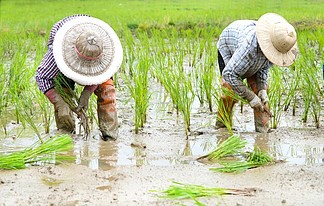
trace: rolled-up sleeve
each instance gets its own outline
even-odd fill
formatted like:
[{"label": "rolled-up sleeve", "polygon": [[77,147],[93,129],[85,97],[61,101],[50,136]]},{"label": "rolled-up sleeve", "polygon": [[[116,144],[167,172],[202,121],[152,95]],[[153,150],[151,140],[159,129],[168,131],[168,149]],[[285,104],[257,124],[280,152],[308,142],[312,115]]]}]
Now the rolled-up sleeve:
[{"label": "rolled-up sleeve", "polygon": [[77,15],[73,15],[66,17],[53,25],[51,30],[50,33],[48,41],[48,49],[36,71],[36,73],[35,78],[39,88],[43,93],[45,93],[50,89],[54,87],[54,79],[58,74],[60,71],[54,58],[53,52],[53,48],[52,48],[55,36],[57,32],[64,24],[72,19],[77,18],[81,16],[88,16],[89,18],[89,15],[83,14],[75,14]]}]

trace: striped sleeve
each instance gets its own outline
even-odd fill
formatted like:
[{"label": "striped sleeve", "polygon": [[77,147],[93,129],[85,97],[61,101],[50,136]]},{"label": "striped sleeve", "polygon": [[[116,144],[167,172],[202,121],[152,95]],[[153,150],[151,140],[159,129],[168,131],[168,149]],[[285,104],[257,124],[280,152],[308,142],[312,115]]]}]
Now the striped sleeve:
[{"label": "striped sleeve", "polygon": [[55,61],[53,54],[53,49],[51,48],[49,48],[42,61],[38,67],[36,73],[36,81],[40,90],[44,93],[45,93],[50,89],[54,87],[54,79],[57,75],[59,72],[59,70]]},{"label": "striped sleeve", "polygon": [[48,43],[48,50],[37,69],[35,77],[39,88],[43,93],[45,93],[50,89],[54,87],[54,79],[60,71],[56,63],[54,58],[52,44],[53,46],[54,39],[57,32],[64,24],[72,19],[76,18],[80,16],[88,16],[90,15],[80,14],[70,16],[66,17],[53,25],[51,30],[50,33]]}]

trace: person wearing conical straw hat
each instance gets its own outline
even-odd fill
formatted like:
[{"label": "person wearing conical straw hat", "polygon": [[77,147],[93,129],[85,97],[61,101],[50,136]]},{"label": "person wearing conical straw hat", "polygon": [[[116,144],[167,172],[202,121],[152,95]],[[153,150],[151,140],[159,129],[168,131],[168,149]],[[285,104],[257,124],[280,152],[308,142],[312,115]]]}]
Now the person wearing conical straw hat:
[{"label": "person wearing conical straw hat", "polygon": [[[40,89],[47,97],[54,106],[56,125],[59,130],[67,130],[71,132],[75,131],[75,124],[72,111],[69,105],[63,100],[62,95],[58,90],[57,82],[61,82],[60,85],[66,93],[74,89],[75,83],[84,86],[83,90],[79,99],[78,105],[75,111],[78,112],[87,110],[89,99],[93,92],[97,97],[97,111],[99,126],[103,140],[116,139],[118,134],[118,121],[117,117],[115,89],[112,76],[117,72],[121,65],[123,57],[123,50],[119,39],[115,32],[108,24],[101,20],[84,14],[76,14],[64,18],[53,25],[50,34],[48,42],[48,50],[37,69],[36,74],[36,81]],[[62,81],[53,81],[57,77]]]},{"label": "person wearing conical straw hat", "polygon": [[[228,88],[229,93],[224,92],[224,94],[220,99],[218,103],[225,106],[219,107],[216,124],[216,128],[225,127],[224,122],[229,120],[232,127],[233,106],[237,102],[230,93],[233,92],[249,102],[254,111],[254,115],[255,131],[264,133],[269,131],[269,122],[271,115],[268,106],[268,98],[267,91],[268,87],[267,80],[269,70],[272,64],[283,67],[289,67],[295,60],[298,52],[297,45],[297,36],[294,27],[290,24],[280,15],[273,13],[266,13],[260,17],[257,21],[251,20],[237,20],[229,24],[222,32],[217,43],[218,53],[218,61],[220,70],[222,77],[222,88]],[[243,82],[246,78],[249,88]]]}]

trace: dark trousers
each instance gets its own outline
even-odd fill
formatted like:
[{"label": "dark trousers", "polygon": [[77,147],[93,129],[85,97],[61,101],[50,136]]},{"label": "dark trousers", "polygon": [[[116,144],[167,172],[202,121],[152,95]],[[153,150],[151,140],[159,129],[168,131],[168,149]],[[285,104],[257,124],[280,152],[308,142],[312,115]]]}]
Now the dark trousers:
[{"label": "dark trousers", "polygon": [[223,58],[220,53],[218,50],[218,61],[220,72],[221,75],[225,67],[225,64]]}]

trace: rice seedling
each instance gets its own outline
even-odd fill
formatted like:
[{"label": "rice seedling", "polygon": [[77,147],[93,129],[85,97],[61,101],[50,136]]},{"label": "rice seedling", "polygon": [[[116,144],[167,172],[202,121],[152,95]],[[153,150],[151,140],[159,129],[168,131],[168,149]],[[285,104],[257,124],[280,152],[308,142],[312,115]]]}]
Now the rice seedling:
[{"label": "rice seedling", "polygon": [[[25,98],[25,101],[18,101],[16,106],[20,112],[19,111],[19,115],[20,119],[24,120],[25,125],[27,123],[30,128],[34,131],[39,139],[40,142],[43,142],[39,129],[39,127],[40,126],[36,125],[34,115],[35,117],[35,110],[32,108],[35,108],[35,106],[32,100],[32,98]],[[25,95],[21,95],[22,98]],[[33,93],[32,96],[34,96]]]},{"label": "rice seedling", "polygon": [[230,133],[231,134],[233,134],[233,128],[232,130],[233,122],[233,107],[230,112],[229,110],[228,112],[228,105],[225,105],[221,98],[217,102],[217,106],[218,114],[216,119],[216,123],[218,121],[222,123],[227,129]]},{"label": "rice seedling", "polygon": [[178,106],[177,106],[181,112],[183,116],[185,129],[186,137],[188,138],[190,131],[190,121],[191,117],[190,114],[191,110],[191,106],[193,102],[194,98],[194,93],[192,89],[192,85],[190,81],[187,76],[184,75],[184,73],[181,73],[183,74],[179,76],[185,81],[181,84],[180,81],[177,85],[179,89],[180,94],[178,103]]},{"label": "rice seedling", "polygon": [[[6,128],[5,117],[4,113],[6,109],[7,105],[7,100],[8,90],[6,78],[7,74],[6,76],[7,73],[3,63],[2,59],[0,61],[0,97],[1,95],[0,102],[0,114],[1,118],[0,119],[0,123],[2,127],[4,130],[5,134],[7,134]],[[1,58],[4,54],[0,54]]]},{"label": "rice seedling", "polygon": [[196,41],[191,41],[191,40],[195,34],[191,34],[190,37],[187,38],[183,40],[185,44],[184,48],[187,54],[185,57],[184,64],[184,68],[185,66],[188,70],[192,70],[192,77],[191,81],[193,82],[194,87],[193,87],[195,94],[199,101],[201,106],[203,106],[205,102],[206,96],[204,88],[204,79],[205,69],[204,60],[209,55],[205,54],[205,47],[207,39],[201,39],[197,37]]},{"label": "rice seedling", "polygon": [[300,71],[297,69],[295,68],[298,68],[298,59],[296,63],[295,61],[295,64],[289,67],[287,73],[292,75],[287,76],[290,78],[286,78],[286,74],[281,77],[284,78],[284,83],[286,86],[286,96],[285,100],[283,104],[284,106],[283,110],[286,111],[287,111],[290,105],[292,105],[292,115],[295,116],[296,116],[297,102],[298,99],[297,98],[300,94],[299,88],[300,86],[301,79]]},{"label": "rice seedling", "polygon": [[191,106],[193,102],[194,98],[194,94],[192,84],[190,79],[191,77],[187,74],[179,69],[175,68],[164,68],[166,69],[155,71],[155,75],[159,80],[162,84],[170,96],[174,105],[177,110],[177,115],[179,110],[183,116],[186,137],[188,138],[190,131],[190,116]]},{"label": "rice seedling", "polygon": [[195,68],[193,68],[193,70],[192,81],[194,86],[194,90],[195,94],[199,101],[200,102],[200,106],[203,106],[205,102],[205,96],[207,96],[205,92],[204,85],[204,80],[207,80],[205,79],[204,78],[204,68],[202,65],[198,64],[197,64]]},{"label": "rice seedling", "polygon": [[267,153],[263,151],[258,147],[255,147],[253,151],[248,153],[246,158],[248,162],[257,163],[261,163],[259,164],[265,165],[263,164],[273,163],[274,161],[273,157],[272,157]]},{"label": "rice seedling", "polygon": [[71,156],[69,156],[65,153],[73,149],[73,142],[70,136],[65,134],[60,136],[54,136],[50,138],[43,142],[43,143],[39,141],[35,143],[27,148],[21,151],[14,152],[9,154],[0,154],[0,169],[13,170],[19,169],[23,169],[29,166],[29,165],[54,163],[57,164],[62,163],[62,161],[75,159]]},{"label": "rice seedling", "polygon": [[[14,32],[4,32],[0,39],[0,47],[3,48],[1,56],[1,83],[4,87],[2,91],[3,95],[2,96],[1,104],[4,103],[3,105],[0,105],[0,110],[5,109],[8,111],[7,115],[1,116],[1,121],[6,133],[5,123],[11,121],[11,119],[7,119],[12,113],[17,124],[21,124],[25,129],[26,121],[23,117],[25,111],[23,111],[21,105],[21,101],[32,99],[32,96],[27,94],[34,89],[34,84],[31,83],[33,79],[34,72],[31,66],[33,62],[34,58],[33,49],[33,42],[29,40],[30,35],[29,37],[24,34],[18,35]],[[33,107],[29,107],[27,112],[32,112]]]},{"label": "rice seedling", "polygon": [[44,128],[45,133],[48,134],[50,131],[50,126],[52,119],[52,108],[51,104],[48,100],[46,96],[39,90],[36,90],[34,94],[34,99],[35,99],[38,106],[39,106],[40,112],[41,117],[42,117]]},{"label": "rice seedling", "polygon": [[[42,119],[45,133],[48,134],[50,131],[50,126],[52,118],[52,107],[46,96],[39,89],[35,89],[36,84],[32,84],[29,86],[31,86],[29,90],[31,91],[33,95],[31,95],[31,96],[34,101],[35,107],[39,108],[40,115]],[[34,60],[33,69],[30,69],[34,72],[37,68],[40,61],[41,62],[43,55],[46,51],[42,41],[36,38],[32,39],[36,42],[35,49],[35,56]]]},{"label": "rice seedling", "polygon": [[[247,100],[244,99],[232,91],[230,88],[222,86],[217,86],[219,87],[214,87],[213,91],[213,95],[216,100],[217,109],[218,114],[216,119],[216,123],[218,121],[222,123],[227,129],[230,133],[232,136],[233,134],[233,128],[232,130],[233,123],[233,119],[234,111],[233,113],[234,106],[233,108],[234,103],[239,101],[242,103],[247,103]],[[220,82],[215,85],[221,85],[222,79],[220,76],[216,79]],[[227,102],[227,103],[224,102],[222,98],[226,98]]]},{"label": "rice seedling", "polygon": [[[75,111],[78,105],[77,101],[79,98],[77,91],[72,90],[69,85],[65,78],[61,75],[59,74],[54,80],[55,84],[55,88],[56,90],[63,99],[69,106],[72,111],[77,115],[80,121],[80,127],[81,127],[82,125],[84,132],[84,139],[86,139],[87,140],[90,134],[90,126],[89,119],[86,112],[83,109],[79,112]],[[81,128],[79,130],[81,133]]]},{"label": "rice seedling", "polygon": [[151,190],[151,192],[158,192],[163,194],[158,197],[162,198],[173,199],[193,199],[197,205],[205,205],[200,202],[196,199],[199,198],[204,197],[208,198],[212,198],[214,197],[219,198],[225,195],[240,195],[249,196],[254,195],[256,189],[254,188],[236,189],[229,188],[213,187],[207,187],[199,185],[191,184],[186,184],[174,181],[173,181],[171,186],[169,186],[166,190],[160,191]]},{"label": "rice seedling", "polygon": [[[17,120],[17,123],[21,123],[25,129],[26,123],[34,131],[41,142],[42,140],[39,129],[35,122],[35,118],[36,113],[35,106],[35,98],[34,91],[29,85],[32,78],[34,74],[27,61],[27,54],[15,54],[16,63],[11,65],[10,77],[8,85],[9,87],[8,92],[10,96],[10,101],[14,106],[15,116]],[[23,53],[25,48],[21,48],[21,50]]]},{"label": "rice seedling", "polygon": [[139,47],[141,46],[135,41],[135,37],[133,37],[133,35],[130,30],[126,29],[125,29],[123,33],[123,38],[120,40],[124,42],[123,44],[125,45],[123,49],[124,51],[124,56],[125,56],[124,60],[122,64],[123,64],[118,73],[115,74],[119,74],[125,73],[128,75],[132,75],[132,71],[130,67],[134,64],[137,58],[136,54],[138,46]]},{"label": "rice seedling", "polygon": [[267,165],[273,163],[274,163],[274,159],[268,153],[261,151],[261,149],[257,147],[255,147],[253,151],[248,153],[244,154],[246,161],[230,162],[226,162],[220,163],[223,167],[214,168],[210,168],[210,170],[219,172],[230,173],[236,173],[248,170],[254,168]]},{"label": "rice seedling", "polygon": [[214,168],[210,168],[211,171],[226,173],[237,173],[245,171],[249,169],[255,168],[261,166],[261,164],[260,163],[246,162],[237,162],[225,163],[225,162],[221,164],[222,166],[223,167]]},{"label": "rice seedling", "polygon": [[320,128],[319,127],[320,120],[319,120],[321,108],[320,98],[324,96],[320,85],[321,73],[317,66],[316,62],[320,57],[316,56],[317,51],[316,47],[313,41],[309,39],[311,36],[304,36],[300,41],[304,42],[303,46],[300,46],[300,50],[301,56],[299,60],[301,65],[300,69],[301,79],[304,81],[301,81],[301,92],[303,97],[304,105],[304,110],[302,118],[303,122],[307,122],[309,111],[313,117],[315,124],[316,128]]},{"label": "rice seedling", "polygon": [[184,156],[191,156],[192,154],[191,144],[189,140],[186,140],[186,143],[184,148],[181,154]]},{"label": "rice seedling", "polygon": [[26,52],[25,54],[22,48],[16,52],[14,56],[13,62],[10,66],[8,80],[8,97],[9,99],[7,101],[14,104],[15,108],[14,113],[15,111],[16,122],[20,124],[19,113],[20,113],[19,106],[19,102],[21,101],[20,94],[24,92],[28,87],[29,83],[28,74],[30,74],[26,68],[25,70],[25,65],[27,56]]},{"label": "rice seedling", "polygon": [[[103,14],[98,7],[103,8],[107,1],[98,0],[95,7],[90,1],[84,0],[80,8],[85,8],[94,16],[108,22],[118,33],[125,47],[126,60],[119,74],[123,72],[133,78],[133,70],[123,71],[129,65],[139,66],[139,62],[149,61],[151,70],[147,82],[152,77],[164,84],[159,78],[163,75],[169,75],[168,69],[183,71],[187,80],[191,80],[191,85],[185,85],[180,81],[171,78],[171,84],[180,85],[183,92],[173,93],[166,89],[172,100],[176,110],[183,115],[187,136],[190,129],[190,102],[197,97],[201,103],[207,102],[210,112],[214,103],[220,111],[226,109],[219,101],[211,102],[224,94],[220,89],[211,88],[219,79],[218,69],[214,70],[213,64],[216,60],[216,40],[223,28],[234,19],[243,18],[257,18],[262,10],[252,10],[244,5],[255,5],[253,1],[236,2],[236,4],[230,4],[218,1],[212,2],[192,1],[169,1],[163,3],[163,11],[158,0],[145,7],[139,7],[137,1],[127,2],[122,7],[110,1],[111,5]],[[28,5],[29,10],[28,15],[19,15],[24,13],[23,7],[16,6],[15,1],[1,1],[1,12],[2,18],[0,32],[0,51],[1,57],[0,68],[0,94],[2,98],[0,102],[0,122],[6,132],[6,125],[9,121],[7,113],[14,113],[17,122],[25,125],[28,121],[22,118],[20,109],[21,105],[17,102],[28,86],[32,90],[37,88],[31,82],[29,74],[33,73],[46,49],[46,37],[53,20],[66,15],[66,9],[73,9],[69,6],[61,6],[66,3],[61,0],[55,1],[46,1],[41,4],[21,3]],[[289,0],[283,4],[294,4],[303,15],[296,18],[296,13],[287,10],[285,6],[275,7],[276,12],[280,13],[288,19],[293,19],[292,25],[296,26],[301,57],[293,66],[288,68],[290,75],[283,74],[284,80],[275,82],[273,86],[269,86],[271,94],[278,97],[270,97],[270,101],[273,101],[271,108],[275,114],[272,120],[272,128],[279,124],[283,108],[288,110],[288,105],[292,105],[294,116],[297,109],[303,109],[302,119],[305,123],[309,115],[313,117],[316,127],[320,126],[320,115],[323,105],[318,104],[323,101],[323,82],[320,82],[319,73],[315,71],[323,62],[324,55],[323,48],[323,35],[321,8],[317,1],[309,2],[307,7],[301,6],[305,2]],[[44,120],[45,131],[49,130],[49,113],[43,100],[43,96],[37,93],[35,103],[40,105],[30,108],[40,108],[41,115]],[[232,125],[233,116],[224,113],[219,121],[223,122],[232,135],[233,134]],[[89,124],[93,123],[95,99],[91,98],[91,103],[87,112]],[[225,17],[222,12],[214,12],[221,4],[223,11],[229,11]],[[43,3],[50,5],[40,12],[39,6],[43,6]],[[34,65],[34,69],[25,70],[29,65],[31,61]],[[276,91],[280,82],[285,86]],[[272,8],[274,4],[266,4],[267,9]],[[190,9],[177,9],[184,5]],[[232,12],[239,9],[242,13]],[[25,94],[26,98],[34,98]],[[298,99],[300,94],[304,100]],[[162,74],[155,76],[158,71]],[[180,108],[177,104],[184,104]],[[114,14],[112,19],[109,14]],[[189,65],[187,70],[184,65]],[[175,72],[180,78],[184,78]],[[280,72],[274,74],[279,76]],[[148,7],[151,12],[147,12]],[[196,72],[200,72],[198,77]],[[241,105],[246,102],[241,101]]]},{"label": "rice seedling", "polygon": [[[190,130],[190,116],[191,106],[193,102],[195,95],[193,89],[191,73],[191,67],[186,66],[185,62],[187,57],[186,51],[181,44],[182,40],[176,41],[176,39],[170,39],[175,43],[169,42],[163,46],[163,50],[155,49],[155,56],[158,56],[160,58],[155,58],[153,64],[152,74],[161,84],[169,95],[176,110],[177,118],[180,112],[183,117],[184,125],[185,129],[186,137],[188,137]],[[171,53],[166,53],[167,50]],[[173,34],[176,36],[177,34]]]},{"label": "rice seedling", "polygon": [[215,79],[216,75],[216,69],[214,65],[217,58],[217,52],[217,48],[213,42],[213,38],[211,34],[205,34],[202,39],[197,37],[197,42],[190,41],[190,47],[197,47],[196,45],[198,44],[198,49],[191,49],[193,53],[191,62],[189,59],[189,66],[193,68],[192,80],[196,97],[198,98],[201,106],[205,103],[207,103],[210,112],[213,112],[213,97],[212,92]]},{"label": "rice seedling", "polygon": [[[98,125],[99,125],[99,121],[97,117],[96,119],[97,113],[97,97],[95,95],[91,95],[89,99],[89,102],[87,112],[86,111],[89,123],[89,128],[93,129],[95,124]],[[114,80],[116,79],[115,77]]]},{"label": "rice seedling", "polygon": [[147,113],[147,109],[149,105],[150,96],[149,85],[150,74],[149,73],[151,65],[150,52],[150,46],[149,39],[146,35],[142,34],[138,34],[138,39],[135,40],[131,33],[127,29],[124,33],[125,37],[125,43],[126,45],[124,50],[126,58],[125,59],[123,69],[120,74],[135,104],[134,108],[135,112],[134,116],[135,134],[138,134],[140,128],[143,128],[146,121]]},{"label": "rice seedling", "polygon": [[8,73],[8,77],[7,81],[8,89],[7,94],[8,100],[7,98],[8,105],[12,105],[14,107],[11,107],[15,117],[18,124],[22,124],[23,128],[25,128],[27,124],[36,134],[42,142],[40,133],[39,128],[35,123],[35,119],[32,118],[36,115],[36,111],[34,108],[34,104],[35,100],[33,98],[33,90],[30,82],[34,74],[30,67],[29,54],[25,51],[31,48],[28,44],[23,46],[21,45],[17,48],[18,52],[13,56],[14,60],[14,63],[9,63],[10,72]]},{"label": "rice seedling", "polygon": [[274,67],[274,68],[270,70],[269,91],[268,90],[269,100],[269,109],[270,107],[272,113],[271,122],[271,128],[272,128],[276,129],[279,123],[282,113],[284,110],[285,105],[284,104],[285,100],[283,99],[285,94],[286,89],[285,86],[283,77],[284,75],[282,69],[280,69],[276,67]]},{"label": "rice seedling", "polygon": [[[187,139],[190,132],[190,115],[192,104],[196,96],[202,101],[203,91],[202,81],[198,84],[197,78],[201,79],[200,65],[199,61],[201,59],[200,55],[202,47],[197,49],[193,46],[197,44],[197,40],[191,42],[190,39],[182,38],[180,34],[176,30],[172,30],[171,34],[172,38],[167,34],[162,33],[162,41],[157,42],[163,44],[162,48],[160,48],[160,44],[153,48],[155,58],[153,60],[153,69],[151,70],[152,76],[158,80],[169,95],[176,111],[177,118],[180,112],[183,118],[186,135]],[[167,39],[164,41],[164,34]]]},{"label": "rice seedling", "polygon": [[232,135],[224,141],[218,144],[216,148],[217,149],[215,149],[206,155],[199,157],[198,160],[206,158],[211,161],[219,160],[221,158],[225,157],[229,155],[234,155],[240,153],[242,149],[246,146],[247,142],[243,140],[238,136],[236,135]]},{"label": "rice seedling", "polygon": [[149,105],[148,103],[149,101],[150,95],[148,89],[148,79],[149,63],[149,59],[143,55],[143,58],[139,60],[138,64],[134,65],[133,64],[134,68],[132,68],[132,75],[126,76],[125,75],[126,83],[126,84],[135,103],[135,134],[138,134],[139,130],[139,128],[143,128],[146,121],[146,112]]},{"label": "rice seedling", "polygon": [[[213,97],[212,93],[213,89],[213,85],[215,84],[214,79],[215,81],[216,75],[214,63],[216,60],[217,55],[212,51],[216,51],[215,50],[209,49],[207,49],[208,52],[212,52],[208,55],[207,54],[205,61],[203,65],[203,81],[204,89],[206,96],[207,101],[209,110],[211,112],[213,112],[213,101],[212,97]],[[212,45],[207,48],[213,47],[213,45]]]}]

